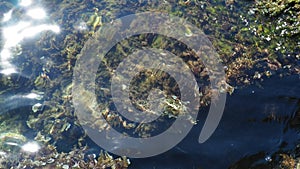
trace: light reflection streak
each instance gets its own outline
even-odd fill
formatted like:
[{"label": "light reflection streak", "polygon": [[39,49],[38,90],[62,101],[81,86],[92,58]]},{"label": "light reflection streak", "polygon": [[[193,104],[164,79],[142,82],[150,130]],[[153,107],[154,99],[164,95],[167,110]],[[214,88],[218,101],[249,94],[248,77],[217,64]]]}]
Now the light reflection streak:
[{"label": "light reflection streak", "polygon": [[16,66],[11,62],[12,58],[18,55],[14,49],[21,48],[21,43],[27,38],[32,38],[38,36],[41,32],[46,31],[50,31],[57,34],[61,31],[58,25],[44,23],[46,22],[47,14],[44,9],[35,5],[33,8],[28,7],[32,4],[32,0],[20,0],[19,3],[20,6],[26,7],[24,10],[27,16],[29,16],[32,18],[28,21],[28,17],[22,20],[22,17],[19,21],[12,24],[8,22],[12,20],[14,23],[15,18],[13,18],[13,14],[15,7],[3,15],[2,23],[5,23],[2,28],[2,35],[3,45],[0,54],[0,73],[4,75],[8,75],[18,73]]},{"label": "light reflection streak", "polygon": [[32,0],[20,0],[19,3],[20,6],[24,6],[25,7],[30,6],[32,4]]},{"label": "light reflection streak", "polygon": [[40,104],[42,106],[41,102],[43,102],[43,94],[45,94],[41,92],[35,93],[37,92],[30,92],[32,93],[20,94],[1,94],[0,97],[0,115],[2,114],[18,108],[26,106],[32,106],[36,104]]},{"label": "light reflection streak", "polygon": [[20,21],[20,22],[13,26],[8,26],[10,27],[3,28],[3,39],[5,40],[4,49],[9,50],[9,48],[13,47],[20,43],[23,39],[22,35],[21,37],[20,35],[20,31],[30,26],[31,25],[30,22],[28,22]]},{"label": "light reflection streak", "polygon": [[7,96],[7,100],[22,99],[22,98],[26,99],[39,100],[40,100],[44,97],[40,94],[34,93],[30,93],[26,94],[20,95],[15,95],[8,97]]},{"label": "light reflection streak", "polygon": [[40,146],[37,142],[33,141],[32,142],[28,142],[21,147],[23,151],[31,153],[39,152],[38,151],[40,148]]},{"label": "light reflection streak", "polygon": [[60,30],[58,26],[54,25],[42,24],[43,25],[34,26],[24,29],[20,34],[22,38],[33,37],[40,33],[40,32],[47,31],[47,30],[51,31],[55,33],[59,33]]},{"label": "light reflection streak", "polygon": [[11,10],[4,14],[3,17],[2,22],[6,22],[10,20],[12,16],[13,9],[11,9]]},{"label": "light reflection streak", "polygon": [[46,17],[46,11],[45,13],[44,9],[40,8],[33,8],[35,9],[31,9],[27,11],[27,15],[34,19],[42,19]]}]

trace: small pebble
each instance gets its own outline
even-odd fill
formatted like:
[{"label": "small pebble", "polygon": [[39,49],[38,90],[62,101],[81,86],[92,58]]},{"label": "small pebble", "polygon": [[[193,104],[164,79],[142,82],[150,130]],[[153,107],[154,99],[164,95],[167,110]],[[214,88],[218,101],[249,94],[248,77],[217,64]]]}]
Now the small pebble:
[{"label": "small pebble", "polygon": [[69,169],[69,165],[63,165],[62,168],[65,169]]},{"label": "small pebble", "polygon": [[47,160],[47,163],[50,164],[54,162],[55,160],[52,158],[51,158]]}]

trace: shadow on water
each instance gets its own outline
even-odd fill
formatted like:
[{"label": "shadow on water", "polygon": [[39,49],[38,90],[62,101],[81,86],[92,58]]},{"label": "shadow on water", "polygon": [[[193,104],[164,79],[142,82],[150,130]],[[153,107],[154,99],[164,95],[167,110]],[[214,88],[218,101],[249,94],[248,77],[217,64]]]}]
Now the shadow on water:
[{"label": "shadow on water", "polygon": [[[199,144],[197,140],[203,124],[206,114],[200,112],[198,117],[200,122],[179,145],[171,150],[161,155],[145,159],[133,159],[130,168],[154,168],[158,169],[193,168],[203,168],[218,169],[227,168],[239,160],[255,154],[260,153],[254,161],[261,163],[267,163],[267,159],[275,152],[293,149],[299,141],[299,131],[290,127],[290,122],[295,118],[297,109],[299,109],[300,91],[299,80],[299,75],[292,75],[292,76],[281,78],[275,76],[260,83],[260,87],[255,86],[251,86],[241,89],[237,89],[233,95],[227,97],[227,102],[222,119],[217,129],[210,139],[203,144]],[[249,164],[248,168],[254,164]]]}]

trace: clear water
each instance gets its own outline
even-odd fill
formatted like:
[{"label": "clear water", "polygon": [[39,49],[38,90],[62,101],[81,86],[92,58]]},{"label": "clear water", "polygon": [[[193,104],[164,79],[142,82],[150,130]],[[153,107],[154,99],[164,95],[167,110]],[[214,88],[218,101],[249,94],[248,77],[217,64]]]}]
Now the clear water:
[{"label": "clear water", "polygon": [[[240,160],[247,157],[255,156],[255,163],[260,164],[267,164],[273,154],[280,151],[292,151],[299,143],[299,121],[297,121],[300,109],[300,74],[293,74],[288,76],[280,77],[275,75],[247,86],[237,86],[233,94],[228,96],[224,113],[221,121],[217,129],[209,140],[202,144],[197,141],[205,119],[207,115],[207,110],[200,110],[198,117],[199,122],[191,131],[185,139],[172,149],[160,155],[153,157],[141,159],[130,159],[131,163],[129,168],[136,169],[184,169],[188,168],[192,169],[207,168],[213,169],[228,168]],[[64,25],[57,25],[58,21],[53,21],[46,17],[46,20],[33,19],[28,16],[23,21],[31,21],[36,25],[47,25],[32,32],[34,37],[26,37],[29,32],[23,32],[28,26],[21,29],[22,25],[17,26],[15,31],[20,33],[19,36],[25,36],[21,40],[17,38],[12,43],[22,44],[22,53],[15,52],[11,58],[4,58],[3,51],[12,49],[17,50],[16,45],[10,43],[5,37],[6,33],[2,31],[1,46],[3,56],[0,62],[1,70],[0,78],[2,79],[0,86],[0,115],[4,117],[0,121],[3,125],[9,118],[13,118],[9,114],[32,113],[32,106],[38,103],[43,104],[49,100],[49,96],[42,90],[35,87],[32,79],[45,73],[44,79],[60,77],[61,73],[59,69],[55,69],[48,73],[46,70],[50,63],[54,65],[60,62],[67,62],[67,60],[57,57],[55,61],[49,58],[51,53],[39,53],[42,55],[28,55],[32,50],[32,53],[37,53],[36,42],[41,40],[40,38],[43,33],[47,32],[53,35],[58,34],[57,27],[64,27]],[[2,30],[21,20],[12,18],[7,22],[3,22]],[[10,8],[16,11],[20,9],[28,9],[31,7],[20,7],[20,3],[15,2]],[[0,9],[1,18],[4,19],[4,14],[9,15],[9,8],[2,6]],[[23,135],[33,138],[36,132],[26,128]],[[80,14],[89,11],[88,15],[93,14],[93,6],[89,5],[90,9],[84,9],[80,10]],[[79,16],[74,16],[75,22],[74,28],[80,26],[81,20]],[[100,148],[90,142],[92,153],[97,152]],[[62,82],[62,86],[68,85],[67,81],[71,81],[71,75]],[[122,16],[131,12],[121,10],[116,16]],[[58,143],[62,150],[68,149],[65,145]],[[4,79],[8,79],[9,76],[12,84],[6,84]],[[65,9],[63,17],[68,17],[68,9]],[[252,165],[241,164],[240,168],[250,167]],[[55,9],[48,9],[45,7],[46,11],[55,13]],[[47,43],[52,39],[42,39]],[[26,63],[33,60],[36,63]],[[33,16],[43,15],[40,13]],[[68,31],[59,33],[70,33]],[[6,132],[2,128],[1,132]],[[24,120],[20,123],[26,123]],[[14,31],[12,27],[10,30]]]}]

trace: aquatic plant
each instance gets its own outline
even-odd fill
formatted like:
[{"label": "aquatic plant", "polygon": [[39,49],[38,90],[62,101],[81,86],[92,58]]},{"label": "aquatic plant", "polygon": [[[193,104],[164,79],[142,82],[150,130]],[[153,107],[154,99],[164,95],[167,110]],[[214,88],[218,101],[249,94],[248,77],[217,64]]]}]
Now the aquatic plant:
[{"label": "aquatic plant", "polygon": [[[22,113],[26,115],[26,124],[16,127],[12,122],[15,118],[8,116],[2,116],[6,121],[1,124],[1,131],[6,131],[11,126],[29,130],[34,133],[34,139],[43,145],[41,151],[34,155],[23,153],[16,160],[2,162],[3,168],[14,167],[25,168],[39,167],[58,168],[94,168],[98,167],[127,168],[130,162],[124,157],[114,158],[106,153],[95,155],[88,154],[85,150],[89,149],[86,136],[74,115],[74,109],[72,105],[72,73],[76,60],[80,55],[83,46],[93,46],[86,41],[90,38],[97,38],[97,32],[102,24],[112,22],[117,18],[128,14],[149,11],[155,11],[164,12],[184,18],[203,30],[210,40],[220,56],[220,61],[225,65],[226,77],[218,89],[233,95],[235,87],[258,83],[271,76],[277,75],[282,76],[293,73],[299,73],[299,28],[299,0],[270,0],[251,2],[244,2],[229,0],[225,2],[214,1],[210,2],[192,0],[182,1],[149,1],[145,2],[125,1],[66,1],[45,1],[50,13],[49,17],[60,26],[63,33],[56,35],[46,32],[42,34],[39,40],[28,44],[36,47],[33,51],[21,46],[17,52],[25,61],[21,63],[21,72],[25,70],[31,72],[30,78],[25,85],[43,92],[45,100],[43,110],[37,111],[30,108]],[[94,118],[92,127],[99,130],[106,130],[110,128],[106,122],[128,134],[135,134],[141,137],[149,137],[156,134],[158,124],[137,124],[125,119],[117,113],[110,98],[110,79],[119,63],[136,49],[147,47],[165,49],[182,58],[187,64],[199,83],[201,96],[200,104],[204,107],[210,104],[210,99],[214,92],[209,86],[208,71],[203,64],[192,51],[179,41],[162,35],[144,34],[126,39],[115,45],[107,55],[99,66],[96,82],[102,88],[96,88],[97,100],[91,100],[92,93],[80,89],[86,109],[92,113]],[[147,102],[148,92],[154,87],[165,90],[166,99],[162,104],[165,116],[157,120],[169,125],[180,113],[185,113],[184,104],[180,100],[180,94],[174,80],[167,74],[161,71],[151,70],[142,70],[138,76],[131,82],[131,97],[134,104],[138,109],[147,109]],[[22,89],[22,79],[1,76],[1,88]],[[6,2],[0,2],[1,9],[7,10],[14,6]],[[186,26],[186,38],[192,37],[192,31]],[[18,10],[15,15],[19,16],[23,10]],[[286,156],[282,156],[285,161],[291,159]],[[106,121],[101,120],[101,114],[105,117]],[[20,131],[10,131],[21,135]],[[67,141],[68,147],[62,146]],[[191,121],[194,125],[198,122]],[[134,22],[131,26],[134,30]],[[8,159],[0,158],[4,161]]]}]

